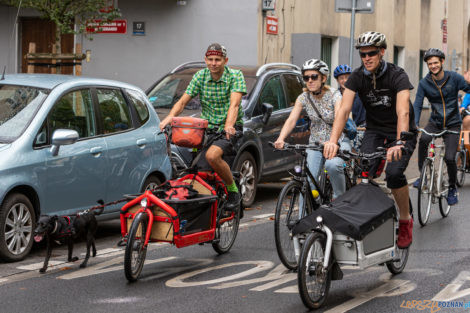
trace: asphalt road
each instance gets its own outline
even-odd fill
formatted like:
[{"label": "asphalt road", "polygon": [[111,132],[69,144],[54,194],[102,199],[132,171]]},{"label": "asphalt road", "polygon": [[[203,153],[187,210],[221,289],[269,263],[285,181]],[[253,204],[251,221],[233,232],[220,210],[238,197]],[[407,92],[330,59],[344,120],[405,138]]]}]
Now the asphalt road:
[{"label": "asphalt road", "polygon": [[[119,225],[116,221],[101,223],[98,238],[98,256],[90,259],[87,269],[79,269],[79,261],[71,264],[65,263],[66,248],[54,249],[52,260],[56,264],[44,274],[38,274],[45,254],[45,247],[36,247],[31,256],[22,262],[0,264],[0,292],[2,296],[1,312],[177,312],[306,312],[297,291],[296,273],[286,271],[278,259],[274,243],[272,215],[274,211],[275,200],[281,189],[282,184],[269,184],[261,186],[256,202],[243,220],[237,240],[231,251],[227,255],[218,256],[210,245],[188,247],[180,249],[165,245],[153,245],[148,253],[141,278],[135,283],[128,283],[123,272],[123,250],[114,246],[119,237]],[[468,205],[470,198],[470,176],[468,182],[460,191],[460,204],[454,207],[448,218],[442,219],[437,209],[433,211],[428,225],[422,229],[416,221],[414,229],[414,240],[406,269],[403,273],[392,277],[384,266],[375,266],[362,271],[343,268],[345,276],[342,281],[333,281],[327,303],[317,312],[414,312],[420,310],[426,312],[458,312],[469,310],[464,308],[425,308],[426,300],[455,300],[463,306],[470,301],[470,237]],[[74,249],[83,259],[84,245],[80,242]],[[411,198],[416,200],[416,192],[412,189]]]}]

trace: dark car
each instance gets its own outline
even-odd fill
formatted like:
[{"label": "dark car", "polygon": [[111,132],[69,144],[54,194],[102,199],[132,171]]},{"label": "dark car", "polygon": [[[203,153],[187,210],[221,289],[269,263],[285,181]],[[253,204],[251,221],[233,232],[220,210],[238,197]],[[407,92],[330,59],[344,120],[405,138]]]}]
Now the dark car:
[{"label": "dark car", "polygon": [[[243,136],[236,148],[237,153],[231,165],[233,170],[240,172],[241,176],[241,191],[244,205],[248,206],[252,204],[255,198],[258,181],[276,181],[288,175],[288,170],[293,168],[298,157],[292,153],[284,151],[275,152],[268,142],[274,142],[278,136],[295,103],[296,99],[302,92],[303,84],[300,69],[295,65],[283,63],[270,63],[259,67],[251,66],[229,66],[233,68],[242,70],[246,81],[247,89],[247,94],[243,96],[241,104],[244,112],[244,129]],[[199,70],[205,67],[205,62],[189,62],[179,66],[166,75],[147,90],[147,94],[152,104],[160,117],[164,118],[176,102],[185,91],[193,75]],[[291,143],[307,143],[309,135],[309,121],[304,111],[293,132],[287,140]],[[177,167],[186,167],[191,161],[191,154],[189,149],[178,147],[172,147],[172,162]],[[201,106],[198,97],[194,97],[187,105],[182,114],[188,116],[200,116]]]}]

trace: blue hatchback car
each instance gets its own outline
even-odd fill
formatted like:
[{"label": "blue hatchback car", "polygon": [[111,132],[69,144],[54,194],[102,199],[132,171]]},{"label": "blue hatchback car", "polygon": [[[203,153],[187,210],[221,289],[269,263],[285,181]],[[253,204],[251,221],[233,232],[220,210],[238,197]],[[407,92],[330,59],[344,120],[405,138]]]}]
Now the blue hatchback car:
[{"label": "blue hatchback car", "polygon": [[[138,193],[168,179],[172,173],[164,135],[159,133],[159,119],[142,90],[132,85],[114,81],[63,75],[33,74],[17,74],[0,77],[0,258],[6,261],[22,260],[30,252],[33,242],[33,229],[40,214],[70,215],[95,205],[99,199],[107,203],[123,198],[123,194]],[[106,219],[119,216],[120,203],[106,207],[101,218]]]}]

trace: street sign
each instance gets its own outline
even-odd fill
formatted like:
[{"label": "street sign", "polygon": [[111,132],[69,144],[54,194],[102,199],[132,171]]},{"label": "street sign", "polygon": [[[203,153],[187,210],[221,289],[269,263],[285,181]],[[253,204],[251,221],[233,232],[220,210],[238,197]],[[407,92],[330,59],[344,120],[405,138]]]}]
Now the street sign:
[{"label": "street sign", "polygon": [[[370,14],[374,13],[375,0],[356,0],[356,7],[355,9],[356,13],[363,13]],[[349,13],[352,11],[353,1],[354,0],[335,0],[335,12],[340,13]]]},{"label": "street sign", "polygon": [[266,19],[266,33],[268,34],[272,34],[277,35],[278,33],[278,18],[273,16],[267,16]]},{"label": "street sign", "polygon": [[104,23],[100,25],[101,20],[95,20],[93,21],[88,23],[86,28],[87,32],[94,33],[106,33],[125,34],[127,31],[127,20],[114,20],[110,22],[106,23]]},{"label": "street sign", "polygon": [[263,0],[262,3],[262,10],[265,11],[271,10],[275,10],[275,0]]},{"label": "street sign", "polygon": [[145,34],[145,22],[133,22],[133,35],[144,36]]}]

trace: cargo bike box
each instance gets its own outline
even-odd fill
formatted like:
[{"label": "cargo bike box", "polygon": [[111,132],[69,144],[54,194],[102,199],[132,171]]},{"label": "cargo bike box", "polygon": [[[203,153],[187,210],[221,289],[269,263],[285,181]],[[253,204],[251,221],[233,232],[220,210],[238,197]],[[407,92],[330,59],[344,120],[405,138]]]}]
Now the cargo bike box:
[{"label": "cargo bike box", "polygon": [[396,235],[394,221],[397,217],[394,201],[381,192],[380,187],[369,184],[360,184],[353,187],[330,204],[322,206],[310,215],[300,220],[293,228],[293,234],[308,233],[320,224],[316,221],[317,216],[322,216],[322,223],[328,226],[333,232],[333,251],[336,261],[340,264],[357,266],[365,268],[375,264],[388,261],[394,258]]},{"label": "cargo bike box", "polygon": [[[191,239],[187,243],[183,238],[189,238],[196,234],[203,234],[209,232],[216,227],[213,224],[215,220],[214,215],[217,214],[217,207],[216,203],[217,199],[214,188],[201,179],[196,175],[190,174],[176,180],[172,180],[152,191],[152,194],[156,199],[151,203],[161,201],[160,205],[153,205],[149,207],[153,214],[154,221],[150,235],[151,241],[161,241],[174,242],[178,248],[189,244],[195,244]],[[141,202],[143,195],[135,198],[123,207],[121,217],[125,219],[125,223],[121,223],[121,232],[129,232],[133,219],[140,208],[142,207]],[[213,234],[206,234],[204,241],[213,240]],[[188,193],[181,192],[181,190],[188,190]]]}]

